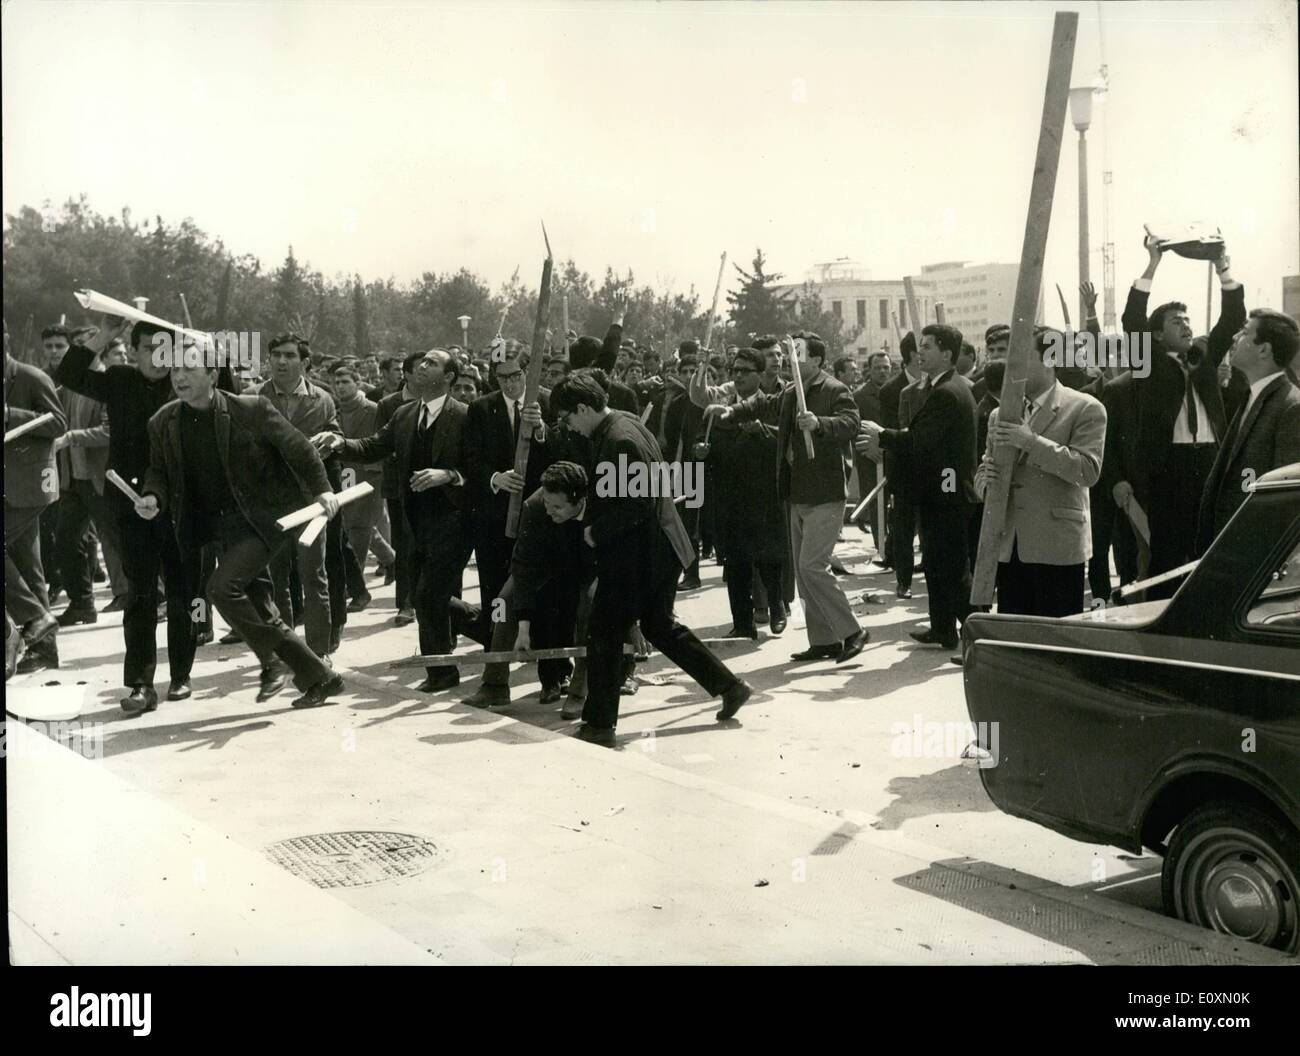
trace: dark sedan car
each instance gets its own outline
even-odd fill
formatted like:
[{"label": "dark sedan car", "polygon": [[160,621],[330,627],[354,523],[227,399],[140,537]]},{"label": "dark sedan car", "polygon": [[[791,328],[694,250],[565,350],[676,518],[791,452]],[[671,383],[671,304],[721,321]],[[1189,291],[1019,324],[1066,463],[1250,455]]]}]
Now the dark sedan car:
[{"label": "dark sedan car", "polygon": [[1109,608],[1064,619],[978,614],[967,620],[964,638],[964,675],[968,712],[977,729],[995,729],[998,735],[968,749],[991,799],[1004,812],[1034,821],[1076,839],[1163,854],[1162,888],[1166,907],[1182,919],[1293,953],[1300,951],[1300,469],[1300,463],[1265,474],[1172,599]]}]

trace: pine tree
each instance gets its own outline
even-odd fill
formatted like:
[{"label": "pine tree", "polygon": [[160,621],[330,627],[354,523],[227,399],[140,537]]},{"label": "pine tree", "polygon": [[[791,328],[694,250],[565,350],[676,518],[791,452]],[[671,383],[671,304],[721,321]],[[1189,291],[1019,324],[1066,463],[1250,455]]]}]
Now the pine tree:
[{"label": "pine tree", "polygon": [[738,265],[734,265],[742,280],[740,289],[727,292],[730,326],[740,341],[746,343],[754,337],[787,332],[789,321],[795,310],[795,297],[789,293],[778,294],[774,288],[783,275],[764,272],[765,260],[761,250],[757,248],[751,271],[747,272]]},{"label": "pine tree", "polygon": [[369,355],[370,348],[365,290],[359,274],[354,276],[353,292],[354,353],[358,358],[363,358]]}]

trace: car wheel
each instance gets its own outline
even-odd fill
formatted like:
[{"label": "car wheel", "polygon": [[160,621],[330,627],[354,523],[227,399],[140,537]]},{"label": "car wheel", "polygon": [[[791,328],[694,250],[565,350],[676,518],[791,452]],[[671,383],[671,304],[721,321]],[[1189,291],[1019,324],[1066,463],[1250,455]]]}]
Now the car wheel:
[{"label": "car wheel", "polygon": [[1187,921],[1227,935],[1293,953],[1300,952],[1300,839],[1295,830],[1279,817],[1243,803],[1216,802],[1195,809],[1176,830],[1169,845],[1162,872],[1162,891],[1166,910]]}]

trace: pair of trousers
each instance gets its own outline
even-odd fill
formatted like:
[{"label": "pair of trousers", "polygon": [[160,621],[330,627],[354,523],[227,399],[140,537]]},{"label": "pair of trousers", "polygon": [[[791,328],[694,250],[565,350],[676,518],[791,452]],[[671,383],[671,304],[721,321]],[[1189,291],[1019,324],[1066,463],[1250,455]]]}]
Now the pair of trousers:
[{"label": "pair of trousers", "polygon": [[473,537],[474,550],[479,587],[479,605],[482,624],[479,632],[481,636],[491,640],[494,633],[494,615],[500,615],[503,606],[495,604],[510,576],[510,563],[515,541],[504,534],[504,526],[477,523]]},{"label": "pair of trousers", "polygon": [[397,498],[386,499],[391,535],[391,543],[395,556],[394,562],[395,584],[395,605],[399,610],[412,607],[411,596],[411,549],[413,542],[411,531],[401,500]]},{"label": "pair of trousers", "polygon": [[[1161,470],[1152,476],[1150,501],[1147,510],[1151,534],[1150,546],[1151,556],[1148,575],[1154,576],[1189,562],[1196,557],[1196,530],[1201,498],[1217,452],[1217,443],[1171,444]],[[1176,579],[1148,590],[1145,595],[1148,600],[1172,597],[1184,580]]]},{"label": "pair of trousers", "polygon": [[1055,565],[1021,562],[1018,553],[1018,545],[1014,544],[1009,562],[999,562],[996,581],[998,613],[1059,617],[1070,616],[1083,611],[1084,585],[1084,562],[1068,565]]},{"label": "pair of trousers", "polygon": [[332,632],[330,587],[326,567],[326,539],[328,528],[308,547],[300,546],[296,540],[297,533],[287,533],[286,540],[292,546],[279,546],[269,557],[269,569],[277,610],[291,624],[294,610],[291,584],[292,566],[296,565],[303,596],[302,613],[307,645],[318,657],[330,653]]},{"label": "pair of trousers", "polygon": [[152,686],[155,677],[157,658],[157,584],[161,572],[166,595],[168,662],[172,683],[190,678],[196,646],[196,633],[206,614],[207,605],[200,592],[201,558],[197,553],[183,560],[169,516],[163,514],[148,522],[131,511],[120,514],[118,523],[125,569],[130,586],[123,615],[123,629],[126,651],[123,670],[123,683],[128,686]]},{"label": "pair of trousers", "polygon": [[894,493],[889,519],[890,523],[886,549],[886,558],[895,570],[896,585],[900,589],[910,589],[914,575],[915,559],[913,543],[916,535],[916,511],[911,501]]},{"label": "pair of trousers", "polygon": [[[674,561],[658,561],[659,575],[650,583],[629,582],[626,576],[601,574],[598,579],[589,622],[587,642],[587,693],[583,713],[584,723],[597,728],[614,728],[617,724],[620,700],[619,690],[626,668],[622,649],[632,627],[638,623],[646,639],[712,696],[718,696],[737,683],[736,676],[686,627],[675,619],[673,609],[681,566]],[[666,537],[659,533],[658,546],[671,547]],[[608,560],[599,563],[602,568],[614,563]]]},{"label": "pair of trousers", "polygon": [[286,626],[274,602],[269,578],[263,574],[279,553],[290,546],[300,549],[292,535],[285,535],[275,550],[271,549],[240,514],[227,514],[219,528],[218,564],[207,584],[214,604],[225,620],[246,642],[266,669],[277,657],[291,669],[296,688],[305,691],[333,675],[318,655]]},{"label": "pair of trousers", "polygon": [[93,549],[86,546],[89,526],[93,523],[111,569],[116,562],[109,559],[109,554],[120,552],[117,524],[103,495],[96,491],[92,480],[74,478],[61,494],[56,530],[54,549],[64,588],[73,607],[88,607],[93,605],[93,578],[94,558]]},{"label": "pair of trousers", "polygon": [[[414,538],[410,555],[410,565],[413,579],[410,598],[417,619],[420,654],[450,654],[454,646],[453,623],[451,608],[452,599],[459,589],[463,548],[461,515],[457,512],[444,512],[433,524],[423,526],[420,534]],[[459,672],[455,666],[432,665],[425,668],[429,677],[437,677],[448,672]]]},{"label": "pair of trousers", "polygon": [[841,528],[844,514],[843,501],[815,504],[791,503],[789,507],[790,534],[797,591],[803,602],[809,643],[815,647],[841,642],[860,629],[849,603],[830,569],[830,558]]},{"label": "pair of trousers", "polygon": [[[586,594],[577,584],[551,581],[540,591],[530,624],[530,643],[533,650],[569,646],[574,642],[580,594]],[[513,580],[509,578],[498,596],[506,602],[505,619],[494,622],[490,648],[494,651],[513,651],[519,624],[513,603]],[[561,684],[572,673],[573,665],[568,659],[550,659],[537,661],[539,678],[544,689]],[[509,687],[509,664],[487,664],[481,681],[484,686]]]},{"label": "pair of trousers", "polygon": [[384,520],[385,505],[381,493],[377,489],[370,494],[345,506],[342,511],[343,523],[357,565],[364,569],[368,554],[372,549],[381,565],[391,564],[394,558],[394,552],[379,530],[380,521]]},{"label": "pair of trousers", "polygon": [[774,609],[779,612],[784,604],[781,595],[781,565],[777,563],[758,564],[745,560],[731,560],[724,565],[724,576],[727,586],[731,614],[734,626],[743,630],[754,627],[756,600],[761,585],[764,600],[776,598]]},{"label": "pair of trousers", "polygon": [[931,631],[944,638],[956,636],[958,620],[963,622],[972,610],[970,599],[972,572],[969,560],[969,524],[976,508],[974,504],[962,503],[951,505],[927,504],[916,508],[925,563],[924,568],[928,597]]},{"label": "pair of trousers", "polygon": [[49,601],[40,548],[40,524],[43,507],[13,507],[6,501],[4,509],[5,557],[5,608],[20,628],[33,620],[49,614]]}]

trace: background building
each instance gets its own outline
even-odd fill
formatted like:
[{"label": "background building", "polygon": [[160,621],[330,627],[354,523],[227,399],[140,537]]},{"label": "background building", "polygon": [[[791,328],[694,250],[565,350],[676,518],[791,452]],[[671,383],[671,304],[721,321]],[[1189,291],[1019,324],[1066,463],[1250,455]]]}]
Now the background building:
[{"label": "background building", "polygon": [[1300,275],[1283,276],[1283,311],[1290,316],[1300,322]]},{"label": "background building", "polygon": [[[934,304],[943,303],[947,322],[961,330],[966,339],[982,351],[984,330],[994,323],[1010,323],[1019,268],[1018,262],[971,265],[960,261],[924,265],[913,281],[919,311],[927,323],[935,321]],[[846,334],[860,327],[851,347],[860,356],[883,348],[898,356],[892,331],[891,312],[897,315],[901,334],[912,328],[902,279],[873,279],[867,266],[846,258],[813,266],[805,278],[817,288],[824,308],[842,318]],[[1042,297],[1040,289],[1037,323],[1042,321]],[[782,291],[798,291],[798,285],[779,286]]]}]

